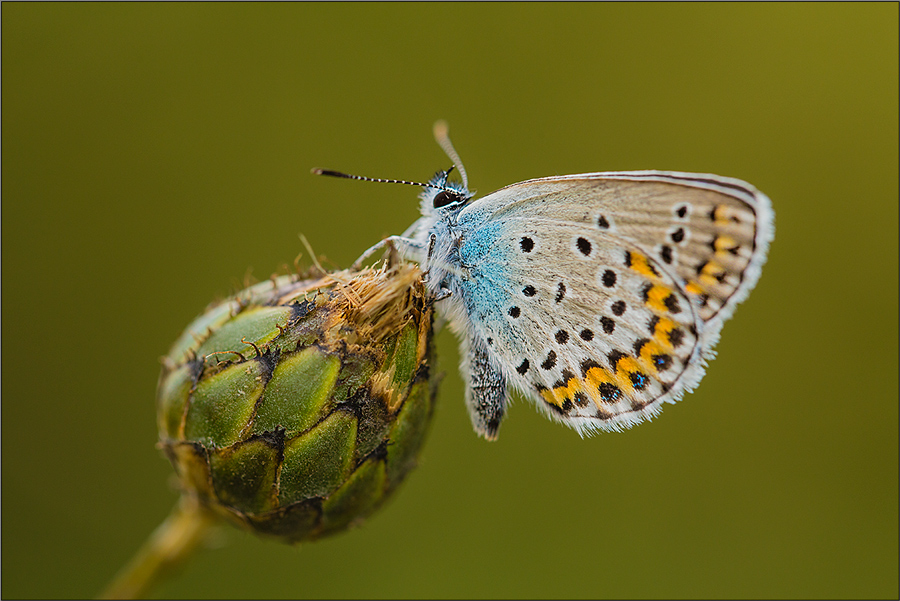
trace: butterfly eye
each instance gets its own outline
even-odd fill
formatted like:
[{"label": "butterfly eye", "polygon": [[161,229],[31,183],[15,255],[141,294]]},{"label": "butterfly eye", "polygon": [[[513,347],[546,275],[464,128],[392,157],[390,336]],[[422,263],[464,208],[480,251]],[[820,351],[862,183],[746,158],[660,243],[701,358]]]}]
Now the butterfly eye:
[{"label": "butterfly eye", "polygon": [[433,203],[433,208],[440,208],[453,203],[462,201],[462,197],[457,193],[445,190],[441,190],[434,198]]}]

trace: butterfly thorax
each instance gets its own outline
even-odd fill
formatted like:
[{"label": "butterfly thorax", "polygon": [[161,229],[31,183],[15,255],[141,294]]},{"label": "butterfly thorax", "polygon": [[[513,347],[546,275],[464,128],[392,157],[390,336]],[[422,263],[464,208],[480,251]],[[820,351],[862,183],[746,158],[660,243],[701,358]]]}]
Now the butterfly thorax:
[{"label": "butterfly thorax", "polygon": [[460,248],[463,242],[464,233],[456,224],[456,215],[461,207],[449,210],[435,210],[433,220],[427,217],[423,220],[421,233],[419,235],[425,249],[425,256],[421,266],[428,273],[427,284],[430,292],[435,296],[442,297],[448,294],[460,294],[456,282],[468,279],[469,275],[468,269],[460,261]]}]

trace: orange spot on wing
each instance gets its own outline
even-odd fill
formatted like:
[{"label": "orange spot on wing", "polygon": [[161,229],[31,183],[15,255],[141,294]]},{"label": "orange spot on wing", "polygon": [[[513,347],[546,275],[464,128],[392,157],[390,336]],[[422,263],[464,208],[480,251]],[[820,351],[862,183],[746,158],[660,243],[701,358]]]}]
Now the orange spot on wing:
[{"label": "orange spot on wing", "polygon": [[726,274],[725,269],[717,263],[713,261],[709,261],[704,266],[699,276],[700,282],[709,286],[715,286],[720,284],[717,277]]},{"label": "orange spot on wing", "polygon": [[607,409],[602,400],[599,390],[600,385],[606,383],[615,385],[618,381],[610,372],[603,368],[599,367],[593,367],[585,373],[584,387],[585,392],[598,409],[605,410]]},{"label": "orange spot on wing", "polygon": [[715,237],[714,244],[715,252],[717,255],[724,256],[728,254],[730,250],[738,246],[737,242],[730,236],[722,234]]},{"label": "orange spot on wing", "polygon": [[653,335],[654,340],[663,348],[670,351],[673,348],[670,343],[669,333],[679,327],[677,323],[665,317],[661,317],[656,325]]},{"label": "orange spot on wing", "polygon": [[617,361],[617,368],[615,376],[615,382],[618,387],[623,390],[631,393],[635,392],[633,384],[630,375],[635,372],[640,373],[644,373],[640,365],[636,359],[632,357],[626,357]]},{"label": "orange spot on wing", "polygon": [[586,372],[585,381],[588,389],[597,389],[601,383],[614,383],[615,379],[609,371],[600,367],[593,367]]},{"label": "orange spot on wing", "polygon": [[642,367],[647,371],[659,372],[659,370],[653,360],[653,355],[658,355],[667,354],[665,349],[655,342],[651,341],[646,343],[641,347],[640,356]]},{"label": "orange spot on wing", "polygon": [[648,261],[647,257],[639,253],[633,252],[631,254],[631,263],[630,268],[634,271],[648,278],[655,279],[658,277]]},{"label": "orange spot on wing", "polygon": [[665,304],[665,299],[669,297],[672,293],[672,290],[665,286],[658,284],[654,284],[649,290],[646,295],[647,296],[646,305],[652,309],[655,313],[668,313],[669,311]]},{"label": "orange spot on wing", "polygon": [[714,222],[718,225],[725,225],[729,223],[731,217],[728,205],[721,204],[716,206],[714,210],[713,215]]},{"label": "orange spot on wing", "polygon": [[695,295],[699,295],[704,293],[704,289],[695,281],[689,281],[685,287],[686,292]]},{"label": "orange spot on wing", "polygon": [[558,400],[553,390],[549,389],[544,389],[540,391],[541,395],[547,403],[552,404],[556,406],[561,408],[562,402]]},{"label": "orange spot on wing", "polygon": [[[548,390],[543,393],[550,393],[543,396],[549,402],[561,408],[566,400],[573,401],[576,393],[582,392],[582,383],[576,378],[570,378],[564,386],[559,386],[552,389],[552,391]],[[548,398],[548,396],[553,398]]]}]

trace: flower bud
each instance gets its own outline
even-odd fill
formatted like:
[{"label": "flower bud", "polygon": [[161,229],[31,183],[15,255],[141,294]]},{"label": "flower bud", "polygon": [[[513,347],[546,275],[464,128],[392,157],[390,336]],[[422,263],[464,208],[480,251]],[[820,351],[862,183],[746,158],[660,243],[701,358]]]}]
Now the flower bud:
[{"label": "flower bud", "polygon": [[251,530],[292,542],[313,539],[340,531],[362,520],[387,498],[415,464],[432,416],[437,380],[432,347],[432,308],[421,281],[422,273],[412,264],[355,272],[341,272],[310,280],[294,275],[277,277],[253,286],[220,303],[213,304],[187,328],[164,359],[157,393],[160,446],[175,467],[182,489],[219,514]]}]

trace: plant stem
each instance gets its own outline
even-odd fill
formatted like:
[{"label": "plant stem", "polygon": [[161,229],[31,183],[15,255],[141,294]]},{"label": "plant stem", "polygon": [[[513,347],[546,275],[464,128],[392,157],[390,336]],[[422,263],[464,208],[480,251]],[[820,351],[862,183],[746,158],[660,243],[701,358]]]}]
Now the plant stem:
[{"label": "plant stem", "polygon": [[133,558],[115,577],[99,597],[103,599],[133,599],[142,597],[169,571],[185,560],[204,539],[214,525],[218,523],[218,518],[191,496],[183,495],[164,522],[156,529]]}]

